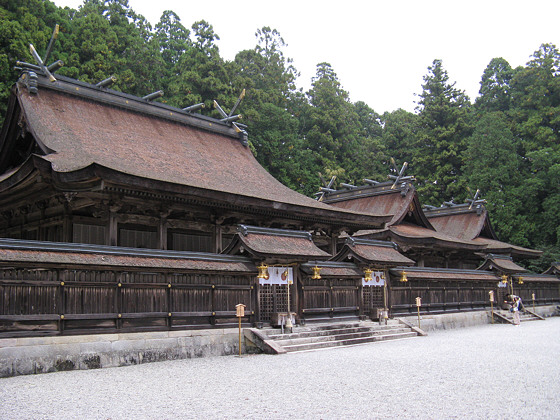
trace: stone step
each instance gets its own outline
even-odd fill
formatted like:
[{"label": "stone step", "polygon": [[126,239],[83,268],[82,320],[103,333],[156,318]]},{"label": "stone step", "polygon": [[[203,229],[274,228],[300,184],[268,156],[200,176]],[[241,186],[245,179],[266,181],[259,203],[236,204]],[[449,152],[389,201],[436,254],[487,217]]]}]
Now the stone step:
[{"label": "stone step", "polygon": [[294,336],[289,338],[277,339],[273,340],[284,348],[293,345],[324,342],[341,341],[345,341],[353,339],[396,334],[412,332],[408,328],[404,328],[397,328],[386,330],[377,330],[379,331],[372,330],[357,332],[342,331],[336,334],[317,336]]},{"label": "stone step", "polygon": [[283,346],[286,351],[291,353],[294,352],[315,350],[335,347],[342,346],[355,345],[381,341],[400,339],[416,337],[419,335],[414,332],[406,332],[404,333],[399,333],[379,335],[375,335],[364,337],[353,338],[345,340],[337,340],[323,341],[311,343],[299,344]]},{"label": "stone step", "polygon": [[386,326],[377,326],[347,327],[322,329],[304,330],[296,327],[292,333],[266,333],[270,339],[279,340],[303,337],[314,337],[332,335],[336,335],[342,333],[355,333],[375,331],[384,331],[398,328],[398,326],[390,325]]},{"label": "stone step", "polygon": [[334,317],[326,316],[318,316],[314,317],[306,316],[305,319],[306,324],[312,324],[334,322],[338,323],[343,322],[349,322],[353,321],[355,322],[359,322],[359,317],[352,315],[346,316],[332,316]]}]

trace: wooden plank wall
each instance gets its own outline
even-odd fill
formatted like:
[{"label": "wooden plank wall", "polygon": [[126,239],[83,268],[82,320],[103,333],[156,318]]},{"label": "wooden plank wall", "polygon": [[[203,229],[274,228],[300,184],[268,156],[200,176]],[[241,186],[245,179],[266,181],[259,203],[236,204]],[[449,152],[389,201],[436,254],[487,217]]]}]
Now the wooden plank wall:
[{"label": "wooden plank wall", "polygon": [[[497,285],[498,279],[494,281],[480,281],[424,280],[410,280],[406,283],[401,283],[394,277],[390,289],[391,316],[417,314],[416,297],[420,297],[422,305],[420,309],[420,314],[468,311],[486,309],[490,309],[489,291],[493,290],[495,298],[494,307],[498,307],[501,303],[499,297],[507,295],[510,289],[505,293],[499,293],[507,289],[498,289]],[[522,285],[514,284],[514,293],[520,296],[527,305],[532,304],[531,294],[535,293],[536,298],[535,305],[550,305],[560,303],[560,289],[558,283],[542,282],[526,282]]]},{"label": "wooden plank wall", "polygon": [[301,290],[301,312],[303,317],[309,320],[315,317],[321,318],[326,316],[331,318],[341,314],[353,315],[357,316],[359,315],[361,296],[361,280],[356,279],[330,278],[325,277],[319,280],[314,280],[310,278],[304,279]]},{"label": "wooden plank wall", "polygon": [[256,299],[254,291],[254,276],[246,274],[176,272],[158,271],[133,271],[127,268],[108,270],[96,268],[85,268],[77,269],[36,267],[32,268],[4,267],[0,269],[0,338],[23,336],[151,331],[196,328],[233,327],[238,325],[235,308],[238,303],[246,304],[245,316],[242,320],[246,327],[254,322]]}]

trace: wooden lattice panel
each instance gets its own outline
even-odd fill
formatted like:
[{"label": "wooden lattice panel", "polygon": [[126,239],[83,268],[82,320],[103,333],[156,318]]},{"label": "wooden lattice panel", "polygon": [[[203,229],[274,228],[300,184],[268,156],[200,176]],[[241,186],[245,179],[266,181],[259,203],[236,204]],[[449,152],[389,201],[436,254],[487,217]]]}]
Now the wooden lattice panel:
[{"label": "wooden lattice panel", "polygon": [[[283,285],[260,285],[260,290],[259,294],[260,302],[260,320],[263,322],[270,322],[272,313],[279,312],[287,312],[288,306],[287,286]],[[293,311],[293,308],[294,303],[292,299],[291,303]]]}]

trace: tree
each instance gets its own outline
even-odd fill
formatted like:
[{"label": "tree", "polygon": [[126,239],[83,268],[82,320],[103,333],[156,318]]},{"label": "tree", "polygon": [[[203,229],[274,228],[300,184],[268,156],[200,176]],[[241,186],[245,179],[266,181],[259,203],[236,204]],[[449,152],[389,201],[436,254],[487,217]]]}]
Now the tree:
[{"label": "tree", "polygon": [[155,28],[155,32],[154,36],[159,44],[162,56],[167,68],[171,70],[178,61],[181,56],[192,44],[190,37],[190,31],[182,25],[179,16],[170,10],[165,10]]},{"label": "tree", "polygon": [[448,73],[443,67],[441,60],[434,60],[432,66],[428,67],[429,72],[424,78],[423,91],[420,95],[417,110],[419,114],[420,127],[414,162],[417,168],[418,190],[423,199],[436,205],[446,199],[461,198],[465,193],[461,178],[462,154],[465,149],[465,139],[471,134],[470,109],[470,101],[464,92],[455,88],[455,83],[450,83]]},{"label": "tree", "polygon": [[467,140],[467,148],[465,152],[465,163],[463,169],[467,184],[471,186],[471,190],[480,189],[487,203],[491,220],[496,229],[498,235],[502,240],[524,246],[530,246],[529,238],[535,233],[532,218],[527,210],[527,193],[536,193],[529,191],[530,185],[526,185],[520,170],[523,161],[517,153],[517,146],[518,140],[510,129],[506,116],[501,112],[486,113],[477,123],[473,133]]},{"label": "tree", "polygon": [[408,173],[414,176],[419,164],[415,161],[415,157],[422,152],[415,149],[419,144],[417,137],[420,125],[419,116],[399,108],[398,110],[384,113],[381,118],[381,122],[383,127],[382,136],[383,143],[388,157],[393,157],[400,165],[408,161],[409,167]]},{"label": "tree", "polygon": [[511,105],[511,99],[510,84],[514,71],[506,60],[502,58],[493,58],[484,71],[480,84],[481,86],[479,92],[480,96],[476,99],[475,106],[479,112],[508,111]]}]

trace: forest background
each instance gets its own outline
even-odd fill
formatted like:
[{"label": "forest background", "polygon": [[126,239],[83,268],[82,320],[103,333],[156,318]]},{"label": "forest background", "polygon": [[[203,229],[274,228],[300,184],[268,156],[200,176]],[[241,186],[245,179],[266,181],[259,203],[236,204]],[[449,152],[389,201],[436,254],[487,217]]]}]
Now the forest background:
[{"label": "forest background", "polygon": [[390,162],[392,157],[400,165],[409,162],[407,174],[416,176],[416,186],[423,204],[439,206],[445,201],[462,202],[478,189],[486,200],[492,224],[501,240],[544,251],[543,258],[527,263],[529,268],[540,272],[560,259],[560,54],[555,45],[543,43],[528,58],[526,65],[513,68],[502,58],[492,58],[481,77],[479,95],[474,102],[452,82],[441,60],[437,59],[428,67],[414,113],[400,109],[379,115],[363,101],[352,103],[330,63],[318,63],[309,91],[295,88],[298,72],[283,52],[285,44],[279,32],[269,27],[257,28],[254,49],[238,51],[233,61],[223,59],[216,44],[219,39],[210,22],[200,20],[187,27],[173,11],[165,11],[154,28],[130,7],[127,0],[85,0],[80,9],[62,8],[47,0],[3,0],[0,4],[0,114],[4,115],[10,90],[19,74],[13,69],[17,60],[33,62],[28,46],[32,43],[43,57],[56,23],[61,27],[49,61],[62,60],[65,64],[57,73],[94,84],[114,74],[118,81],[110,88],[140,96],[159,90],[166,92],[159,101],[181,108],[201,102],[207,104],[202,113],[219,117],[212,104],[215,99],[226,109],[232,108],[243,88],[248,93],[238,109],[248,127],[250,146],[259,162],[282,183],[306,195],[313,196],[322,184],[320,176],[327,180],[336,175],[336,183],[362,185],[365,178],[383,181],[394,169]]}]

